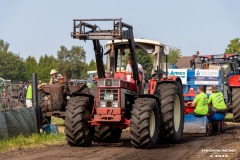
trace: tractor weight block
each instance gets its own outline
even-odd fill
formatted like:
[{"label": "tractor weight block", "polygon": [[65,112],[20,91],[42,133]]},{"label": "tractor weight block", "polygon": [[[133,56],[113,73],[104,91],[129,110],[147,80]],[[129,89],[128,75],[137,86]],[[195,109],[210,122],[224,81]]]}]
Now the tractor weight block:
[{"label": "tractor weight block", "polygon": [[193,115],[187,114],[185,115],[184,116],[184,128],[183,132],[186,133],[206,133],[207,120],[207,116],[203,116],[197,117]]}]

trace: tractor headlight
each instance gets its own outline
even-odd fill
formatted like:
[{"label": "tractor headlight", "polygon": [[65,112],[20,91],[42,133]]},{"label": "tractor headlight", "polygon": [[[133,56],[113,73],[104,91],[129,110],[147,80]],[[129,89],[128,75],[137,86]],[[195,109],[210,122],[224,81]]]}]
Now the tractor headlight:
[{"label": "tractor headlight", "polygon": [[118,106],[118,101],[113,101],[112,103],[112,107],[115,108],[119,107]]},{"label": "tractor headlight", "polygon": [[204,58],[202,57],[199,59],[204,60]]},{"label": "tractor headlight", "polygon": [[230,60],[234,59],[232,58],[234,57],[229,57]]},{"label": "tractor headlight", "polygon": [[106,106],[106,102],[105,101],[101,101],[100,104],[100,105],[101,108],[105,108]]}]

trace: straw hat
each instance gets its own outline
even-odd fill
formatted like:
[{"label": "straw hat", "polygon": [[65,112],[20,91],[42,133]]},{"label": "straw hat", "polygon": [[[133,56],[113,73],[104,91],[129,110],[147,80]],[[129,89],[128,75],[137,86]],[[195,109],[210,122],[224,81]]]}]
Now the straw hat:
[{"label": "straw hat", "polygon": [[58,72],[54,69],[52,69],[50,73],[50,74],[54,74]]},{"label": "straw hat", "polygon": [[216,91],[214,92],[218,91],[218,87],[217,86],[213,86],[211,89],[211,91]]}]

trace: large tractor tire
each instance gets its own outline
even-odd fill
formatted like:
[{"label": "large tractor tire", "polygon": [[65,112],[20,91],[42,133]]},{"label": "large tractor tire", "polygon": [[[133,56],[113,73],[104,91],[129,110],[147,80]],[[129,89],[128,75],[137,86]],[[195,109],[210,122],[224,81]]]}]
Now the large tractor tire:
[{"label": "large tractor tire", "polygon": [[95,142],[112,143],[117,143],[119,140],[121,136],[122,130],[123,129],[117,128],[106,126],[96,126],[95,129],[95,131],[93,139]]},{"label": "large tractor tire", "polygon": [[68,102],[66,109],[65,118],[64,125],[65,123],[65,130],[66,138],[68,142],[71,146],[87,146],[91,145],[92,141],[92,131],[91,127],[86,118],[90,115],[90,113],[88,109],[89,105],[89,98],[87,97],[82,97],[78,96],[76,97],[71,97],[71,98]]},{"label": "large tractor tire", "polygon": [[161,111],[160,116],[161,114],[160,133],[160,141],[164,142],[177,143],[181,142],[183,133],[184,123],[184,107],[182,85],[181,87],[180,83],[176,82],[177,83],[163,83],[158,86],[158,88],[157,92],[160,93],[161,105]]},{"label": "large tractor tire", "polygon": [[94,96],[96,98],[98,98],[98,88],[97,84],[93,83],[93,84],[90,90],[90,94]]},{"label": "large tractor tire", "polygon": [[240,120],[240,88],[232,88],[232,105],[233,119],[235,122],[239,122]]},{"label": "large tractor tire", "polygon": [[85,94],[89,94],[90,92],[90,88],[88,88],[87,86],[85,87],[81,90],[81,93]]},{"label": "large tractor tire", "polygon": [[155,99],[151,98],[139,98],[137,99],[136,99],[133,105],[133,108],[131,112],[131,117],[130,122],[131,122],[130,126],[131,138],[131,142],[134,146],[136,148],[152,148],[157,144],[159,132],[160,120],[159,110],[159,106]]},{"label": "large tractor tire", "polygon": [[48,111],[48,107],[44,104],[45,99],[44,101],[46,94],[42,91],[44,90],[38,90],[38,101],[40,109],[40,118],[41,126],[48,124],[52,123],[51,122],[51,117],[46,116],[46,112]]}]

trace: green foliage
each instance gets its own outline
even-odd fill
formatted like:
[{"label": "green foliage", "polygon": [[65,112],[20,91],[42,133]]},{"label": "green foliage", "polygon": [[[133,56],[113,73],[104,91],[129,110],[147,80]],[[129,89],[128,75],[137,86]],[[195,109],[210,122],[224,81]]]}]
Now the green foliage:
[{"label": "green foliage", "polygon": [[18,55],[8,51],[9,45],[8,43],[0,39],[0,72],[0,77],[4,78],[5,79],[9,79],[14,81],[19,80],[23,80],[24,78],[24,74],[20,74],[20,73],[24,73],[25,71],[23,59]]},{"label": "green foliage", "polygon": [[[57,52],[57,59],[51,55],[50,56],[46,54],[41,56],[38,63],[34,57],[30,56],[25,60],[18,55],[8,51],[9,44],[0,39],[0,77],[5,79],[9,79],[13,81],[25,81],[30,80],[32,73],[37,73],[38,79],[45,83],[49,82],[50,77],[49,72],[50,74],[51,69],[56,69],[62,74],[67,72],[68,78],[80,79],[79,78],[83,79],[85,76],[88,68],[88,64],[86,62],[86,53],[83,48],[78,46],[73,46],[69,51],[65,46],[60,46],[60,51]],[[96,64],[94,68],[96,70]]]},{"label": "green foliage", "polygon": [[53,55],[49,56],[45,54],[44,56],[41,56],[39,62],[37,71],[38,75],[38,80],[40,80],[45,83],[49,83],[50,76],[49,72],[50,74],[51,69],[55,69],[57,70],[58,63],[57,59],[52,56]]},{"label": "green foliage", "polygon": [[150,76],[152,67],[153,65],[153,59],[151,55],[147,53],[143,50],[141,49],[137,49],[136,52],[138,64],[139,62],[146,70],[146,76]]},{"label": "green foliage", "polygon": [[88,71],[98,70],[97,69],[96,62],[92,59],[89,64],[88,67]]},{"label": "green foliage", "polygon": [[0,39],[0,51],[4,51],[7,52],[9,47],[9,43],[5,42],[3,42],[5,41]]},{"label": "green foliage", "polygon": [[78,79],[82,77],[82,76],[86,74],[86,71],[87,67],[85,61],[86,57],[86,53],[83,48],[78,46],[74,46],[69,50],[65,47],[64,46],[60,46],[60,52],[59,50],[57,54],[58,58],[58,64],[59,71],[63,73],[67,73],[67,76],[72,79]]},{"label": "green foliage", "polygon": [[[153,65],[153,57],[149,54],[143,50],[141,49],[136,49],[136,54],[137,62],[143,66],[146,70],[146,76],[150,76],[152,67]],[[123,60],[122,60],[125,65],[125,70],[128,63],[128,60],[129,50],[126,50],[126,54],[123,58]]]},{"label": "green foliage", "polygon": [[236,38],[232,40],[231,40],[226,49],[225,50],[225,54],[236,54],[236,53],[240,54],[240,38]]},{"label": "green foliage", "polygon": [[170,53],[168,58],[168,62],[172,64],[174,64],[179,60],[182,55],[181,54],[181,49],[179,48],[174,47],[170,47]]},{"label": "green foliage", "polygon": [[25,80],[30,80],[32,75],[32,73],[37,73],[38,65],[38,64],[35,58],[31,56],[29,56],[26,60],[24,64],[26,70],[25,75]]},{"label": "green foliage", "polygon": [[42,147],[48,145],[54,145],[65,144],[66,142],[65,138],[65,134],[61,133],[62,134],[32,134],[32,135],[28,137],[24,137],[23,135],[20,135],[14,138],[12,138],[8,140],[1,140],[0,143],[0,153],[2,152],[24,148],[29,148]]},{"label": "green foliage", "polygon": [[25,71],[23,59],[18,56],[20,55],[17,55],[11,52],[4,51],[0,51],[0,72],[0,77],[4,78],[5,79],[9,79],[13,81],[19,80],[23,80],[24,79],[24,75]]}]

